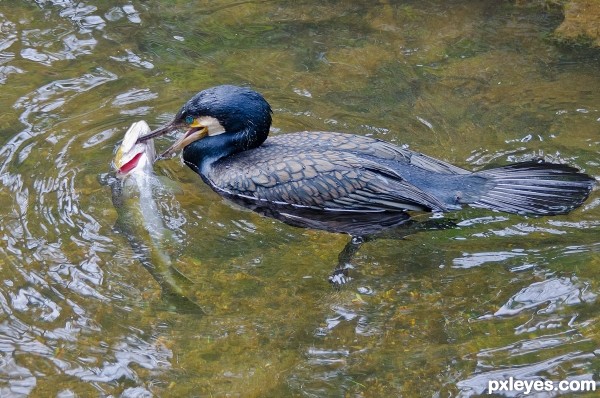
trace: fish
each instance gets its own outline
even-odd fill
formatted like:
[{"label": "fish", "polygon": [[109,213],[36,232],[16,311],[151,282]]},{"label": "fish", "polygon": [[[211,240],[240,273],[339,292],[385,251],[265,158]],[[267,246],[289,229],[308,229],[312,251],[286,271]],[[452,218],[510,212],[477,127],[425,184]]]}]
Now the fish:
[{"label": "fish", "polygon": [[150,131],[148,124],[142,120],[132,124],[125,134],[120,145],[117,149],[113,161],[113,167],[116,171],[117,178],[124,180],[129,176],[139,177],[145,179],[153,175],[153,164],[156,159],[156,152],[153,139],[146,142],[137,143],[137,139],[146,131]]},{"label": "fish", "polygon": [[126,237],[134,252],[136,257],[161,287],[163,299],[178,310],[198,312],[203,312],[200,306],[189,299],[185,294],[186,288],[190,288],[193,283],[175,268],[171,253],[173,247],[180,246],[173,231],[166,227],[158,204],[168,199],[173,200],[173,194],[154,172],[153,165],[156,159],[156,153],[153,140],[136,143],[139,137],[152,131],[144,120],[132,124],[125,134],[121,143],[117,149],[112,164],[115,173],[111,183],[112,201],[117,213],[116,230]]}]

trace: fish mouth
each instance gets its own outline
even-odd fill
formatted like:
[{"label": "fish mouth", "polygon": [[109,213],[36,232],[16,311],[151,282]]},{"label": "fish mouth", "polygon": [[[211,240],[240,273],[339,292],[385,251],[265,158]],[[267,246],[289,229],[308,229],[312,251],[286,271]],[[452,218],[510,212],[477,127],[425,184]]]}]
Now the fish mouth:
[{"label": "fish mouth", "polygon": [[116,172],[117,177],[125,177],[139,168],[145,167],[144,165],[152,161],[155,157],[155,153],[154,142],[151,140],[147,140],[141,143],[136,143],[137,139],[145,133],[150,133],[150,128],[144,120],[132,124],[125,134],[121,143],[117,149],[112,164],[113,168]]},{"label": "fish mouth", "polygon": [[119,167],[117,167],[117,173],[120,175],[125,175],[132,171],[133,170],[138,166],[139,162],[143,155],[143,153],[139,152],[138,152],[129,160],[123,164]]}]

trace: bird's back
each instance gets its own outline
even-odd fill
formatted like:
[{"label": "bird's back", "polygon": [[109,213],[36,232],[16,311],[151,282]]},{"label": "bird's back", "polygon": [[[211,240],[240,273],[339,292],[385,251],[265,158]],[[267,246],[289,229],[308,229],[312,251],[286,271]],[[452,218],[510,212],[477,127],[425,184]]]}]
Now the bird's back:
[{"label": "bird's back", "polygon": [[224,195],[267,204],[306,207],[325,211],[358,212],[448,211],[460,209],[464,204],[513,213],[543,215],[564,214],[579,206],[586,199],[594,184],[594,179],[569,166],[542,162],[526,162],[473,173],[437,159],[376,139],[348,134],[324,132],[304,132],[271,137],[257,148],[225,157],[214,163],[203,177],[215,190]]},{"label": "bird's back", "polygon": [[206,178],[213,188],[223,193],[279,204],[288,204],[339,211],[367,211],[446,210],[453,207],[452,198],[440,197],[449,190],[444,186],[471,173],[453,165],[389,143],[368,137],[332,132],[303,132],[270,137],[262,146],[220,160],[214,164]]},{"label": "bird's back", "polygon": [[328,150],[350,153],[382,162],[390,161],[399,164],[410,165],[436,173],[447,174],[470,174],[470,172],[448,163],[388,142],[369,137],[335,132],[300,132],[269,137],[267,143],[281,147],[287,147],[301,149]]}]

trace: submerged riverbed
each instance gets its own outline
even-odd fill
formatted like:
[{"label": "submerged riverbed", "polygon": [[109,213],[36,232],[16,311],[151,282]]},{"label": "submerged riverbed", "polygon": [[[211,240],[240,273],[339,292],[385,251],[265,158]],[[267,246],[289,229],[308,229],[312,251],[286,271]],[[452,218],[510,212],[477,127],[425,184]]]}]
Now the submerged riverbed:
[{"label": "submerged riverbed", "polygon": [[[471,396],[484,393],[490,380],[513,378],[525,380],[600,380],[600,254],[600,198],[596,190],[582,208],[562,217],[524,217],[471,209],[447,214],[457,228],[420,232],[403,239],[381,239],[365,243],[353,260],[352,281],[338,291],[326,280],[349,238],[344,235],[292,227],[234,206],[220,198],[176,158],[155,164],[156,173],[172,180],[171,195],[159,204],[162,218],[178,240],[170,253],[178,269],[193,282],[185,292],[205,313],[177,309],[162,299],[160,287],[141,264],[125,236],[115,227],[117,216],[106,181],[115,147],[131,123],[144,118],[153,128],[169,120],[194,92],[219,84],[247,85],[264,94],[274,109],[273,135],[304,130],[344,131],[381,138],[473,170],[536,158],[569,164],[600,177],[600,52],[586,47],[568,47],[552,38],[562,19],[560,10],[494,1],[402,1],[362,2],[258,1],[114,1],[26,0],[0,3],[0,306],[0,396],[115,396],[364,397],[395,396]],[[167,148],[173,135],[156,140],[158,148]]]}]

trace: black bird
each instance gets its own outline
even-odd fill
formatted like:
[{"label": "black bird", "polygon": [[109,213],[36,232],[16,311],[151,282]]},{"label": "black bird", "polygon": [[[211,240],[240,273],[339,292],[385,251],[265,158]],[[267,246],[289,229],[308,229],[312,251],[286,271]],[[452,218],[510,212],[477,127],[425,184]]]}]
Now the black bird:
[{"label": "black bird", "polygon": [[[187,128],[185,135],[168,149],[163,156],[183,148],[183,160],[217,193],[265,213],[272,209],[277,217],[298,225],[337,230],[357,234],[352,225],[372,227],[374,222],[383,225],[406,221],[406,211],[424,211],[443,212],[460,209],[463,205],[525,215],[549,215],[564,214],[581,205],[587,198],[595,182],[593,178],[567,165],[542,162],[526,162],[475,172],[471,172],[434,158],[373,138],[334,132],[302,132],[268,137],[271,121],[271,107],[260,94],[250,89],[229,85],[223,85],[201,91],[184,104],[172,122],[139,139],[139,142],[181,128]],[[325,226],[315,219],[338,222],[333,228],[327,221]]]}]

